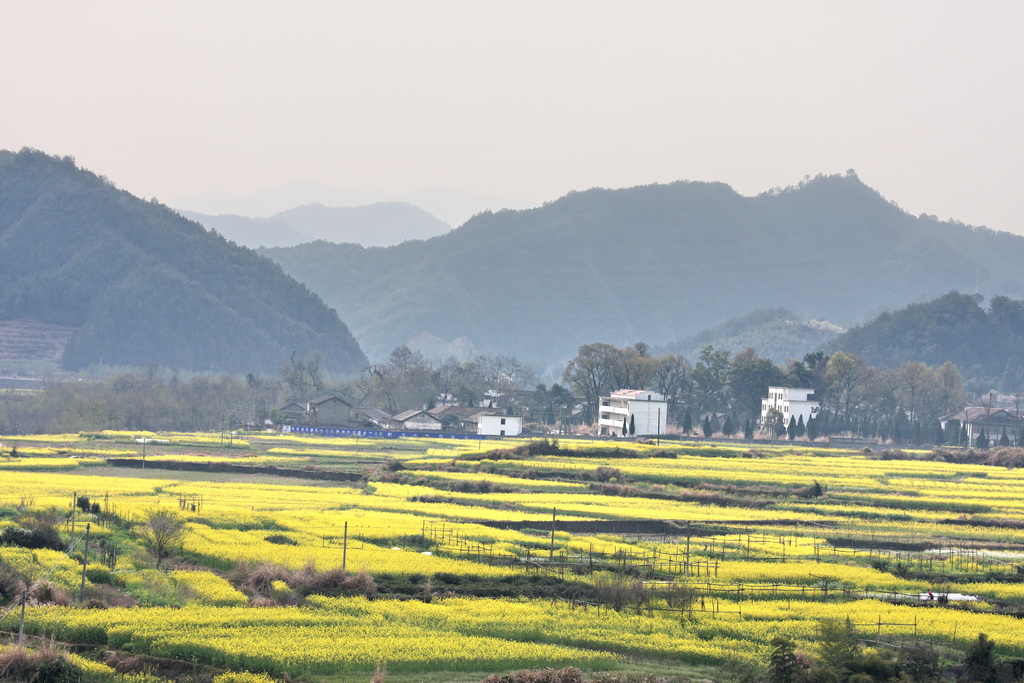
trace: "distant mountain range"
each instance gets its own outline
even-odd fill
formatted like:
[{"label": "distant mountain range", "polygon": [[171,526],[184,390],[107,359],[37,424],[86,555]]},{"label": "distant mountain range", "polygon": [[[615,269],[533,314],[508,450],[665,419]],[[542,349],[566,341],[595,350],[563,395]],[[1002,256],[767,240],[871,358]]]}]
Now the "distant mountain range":
[{"label": "distant mountain range", "polygon": [[726,350],[736,353],[749,347],[755,349],[760,357],[769,359],[782,367],[787,360],[800,360],[807,354],[823,349],[846,330],[828,321],[806,320],[783,308],[758,310],[712,327],[690,337],[652,349],[652,356],[672,353],[684,356],[692,361],[699,357],[701,350],[710,345],[717,350]]},{"label": "distant mountain range", "polygon": [[[523,201],[476,195],[465,191],[434,187],[405,193],[393,194],[336,188],[320,183],[307,182],[288,184],[240,198],[224,193],[208,193],[193,197],[181,198],[171,202],[172,206],[182,211],[211,215],[229,215],[253,217],[268,217],[302,206],[317,204],[327,207],[360,207],[380,203],[401,202],[418,207],[450,226],[459,226],[472,216],[485,211],[528,208],[535,205]],[[408,239],[419,239],[417,235],[396,240]]]},{"label": "distant mountain range", "polygon": [[[64,346],[59,355],[62,367],[75,371],[94,364],[134,366],[157,364],[176,370],[272,373],[294,353],[301,359],[320,354],[322,369],[335,374],[356,373],[367,360],[346,326],[322,300],[254,251],[236,246],[160,204],[144,201],[116,188],[104,178],[77,167],[71,157],[57,158],[32,149],[14,153],[0,150],[0,250],[4,264],[0,271],[0,321],[22,321],[23,325],[0,325],[4,333],[39,339],[39,322],[62,330],[49,336]],[[58,355],[52,344],[45,349],[51,358]],[[22,353],[19,346],[12,345],[8,354]]]},{"label": "distant mountain range", "polygon": [[722,183],[681,182],[616,190],[597,189],[573,193],[534,209],[480,214],[446,235],[381,249],[323,242],[261,250],[339,311],[371,358],[382,358],[395,346],[428,335],[446,342],[461,338],[479,352],[513,354],[524,360],[554,362],[572,357],[580,344],[599,341],[622,345],[641,340],[658,347],[757,309],[784,307],[803,319],[824,319],[847,327],[888,309],[955,290],[1021,297],[1024,293],[1024,237],[908,214],[852,175],[819,177],[789,189],[746,198]]},{"label": "distant mountain range", "polygon": [[213,216],[185,211],[183,215],[237,243],[251,248],[293,246],[306,242],[322,240],[338,243],[353,243],[368,247],[394,245],[410,239],[425,239],[443,234],[451,229],[449,225],[420,208],[404,202],[384,202],[366,206],[350,207],[329,207],[319,204],[309,204],[293,208],[266,218],[254,218],[232,215]]},{"label": "distant mountain range", "polygon": [[[71,371],[91,365],[160,365],[188,371],[274,372],[292,352],[303,358],[320,353],[324,369],[337,375],[358,371],[367,361],[359,345],[376,361],[403,343],[431,355],[507,354],[549,366],[573,357],[581,344],[601,341],[622,346],[640,341],[694,358],[705,344],[737,352],[749,346],[778,363],[822,347],[862,352],[870,362],[897,363],[904,359],[974,363],[985,378],[1006,383],[1024,374],[1017,324],[1024,296],[1024,237],[908,214],[851,175],[819,177],[789,189],[745,198],[722,183],[681,182],[616,190],[578,191],[537,208],[481,213],[445,234],[382,248],[319,241],[260,250],[279,265],[227,240],[227,222],[213,233],[159,203],[140,200],[67,159],[25,150],[0,153],[0,308],[0,359],[25,359],[33,347]],[[347,221],[384,233],[391,218],[431,228],[445,225],[413,206],[392,203],[349,210],[295,205],[260,224],[268,233],[337,238],[337,227]],[[889,309],[930,300],[952,290],[962,291],[937,309],[910,306],[903,318],[944,320],[918,331],[885,317],[831,340],[837,332]],[[961,349],[948,350],[940,344],[965,317],[977,333],[955,328]],[[983,312],[974,295],[992,296],[993,311]]]}]

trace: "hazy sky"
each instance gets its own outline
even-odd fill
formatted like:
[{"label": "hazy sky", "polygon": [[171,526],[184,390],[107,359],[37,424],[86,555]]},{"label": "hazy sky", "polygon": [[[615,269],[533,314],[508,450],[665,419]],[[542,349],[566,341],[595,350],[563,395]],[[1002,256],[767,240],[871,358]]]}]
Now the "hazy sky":
[{"label": "hazy sky", "polygon": [[721,180],[747,195],[798,182],[805,176],[855,169],[862,180],[908,210],[1024,233],[1024,2],[863,1],[541,2],[386,2],[300,1],[28,2],[0,1],[0,149],[36,148],[68,156],[135,194],[167,202],[213,190],[241,196],[294,181],[317,181],[338,187],[399,193],[433,185],[540,203],[571,190],[689,180]]}]

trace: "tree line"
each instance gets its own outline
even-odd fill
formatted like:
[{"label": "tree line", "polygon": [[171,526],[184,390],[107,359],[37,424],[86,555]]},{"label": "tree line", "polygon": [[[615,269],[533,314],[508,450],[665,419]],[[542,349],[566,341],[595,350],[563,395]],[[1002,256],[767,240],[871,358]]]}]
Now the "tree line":
[{"label": "tree line", "polygon": [[[819,351],[779,366],[748,348],[735,354],[706,345],[694,364],[678,354],[652,356],[644,342],[623,349],[603,342],[580,346],[577,356],[569,361],[562,376],[565,383],[586,404],[584,422],[594,422],[600,398],[620,389],[650,389],[663,394],[668,404],[669,418],[686,433],[696,430],[730,435],[761,420],[761,400],[768,396],[768,386],[811,388],[822,409],[816,426],[792,424],[803,435],[816,428],[816,436],[842,431],[885,438],[908,438],[920,432],[922,442],[935,442],[937,419],[955,412],[967,401],[963,380],[956,365],[948,361],[936,367],[912,360],[893,368],[869,366],[862,356],[841,351],[829,354]],[[785,423],[781,425],[786,435],[792,425]]]},{"label": "tree line", "polygon": [[[8,433],[69,433],[99,429],[206,431],[262,425],[281,419],[275,409],[331,393],[358,407],[377,407],[391,414],[412,408],[430,408],[442,403],[470,406],[487,405],[501,393],[500,409],[541,425],[595,423],[600,397],[619,389],[650,389],[666,396],[670,421],[685,433],[732,434],[751,431],[760,419],[761,402],[770,386],[811,388],[823,409],[813,424],[775,424],[780,437],[821,436],[842,431],[869,437],[926,443],[950,442],[948,434],[939,439],[938,418],[956,412],[966,401],[964,382],[956,365],[948,361],[936,367],[912,360],[894,368],[870,366],[862,356],[842,351],[813,353],[780,366],[750,348],[735,353],[706,346],[693,364],[678,354],[652,355],[644,342],[622,348],[602,342],[582,345],[561,374],[562,383],[538,384],[536,371],[514,357],[502,355],[432,361],[406,346],[396,347],[383,362],[365,366],[359,376],[337,382],[321,365],[319,356],[301,357],[293,354],[282,362],[277,373],[269,376],[195,375],[184,377],[157,366],[120,372],[99,381],[69,380],[47,382],[41,392],[0,391],[0,429]],[[988,435],[993,446],[1002,435]]]},{"label": "tree line", "polygon": [[530,413],[554,423],[556,416],[566,412],[577,402],[570,392],[556,384],[549,387],[536,384],[536,373],[514,357],[480,355],[463,362],[452,357],[433,362],[405,346],[399,346],[381,363],[365,366],[357,377],[338,380],[326,369],[319,355],[301,357],[294,353],[280,363],[277,373],[268,376],[216,374],[181,375],[158,365],[119,371],[97,381],[77,378],[46,381],[41,391],[0,390],[0,432],[12,434],[45,433],[73,433],[106,429],[136,431],[208,431],[264,427],[267,421],[280,422],[279,407],[327,395],[337,395],[356,407],[376,407],[393,414],[412,408],[430,408],[443,401],[477,407],[488,401],[492,391],[515,395],[502,401],[503,409],[519,414]]}]

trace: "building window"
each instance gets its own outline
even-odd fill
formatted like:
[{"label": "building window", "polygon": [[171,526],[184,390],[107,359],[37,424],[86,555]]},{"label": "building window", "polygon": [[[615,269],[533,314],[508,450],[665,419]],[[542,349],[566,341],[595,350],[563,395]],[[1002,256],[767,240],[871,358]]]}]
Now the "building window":
[{"label": "building window", "polygon": [[500,420],[500,424],[503,425],[507,424],[506,423],[506,419],[505,418],[501,418]]}]

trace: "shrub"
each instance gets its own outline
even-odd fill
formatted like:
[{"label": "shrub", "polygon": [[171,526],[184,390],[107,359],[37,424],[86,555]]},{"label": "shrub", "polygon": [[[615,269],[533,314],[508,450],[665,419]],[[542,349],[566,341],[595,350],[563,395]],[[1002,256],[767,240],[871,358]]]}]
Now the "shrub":
[{"label": "shrub", "polygon": [[288,582],[291,577],[289,571],[281,567],[267,563],[254,567],[247,565],[240,565],[236,572],[235,584],[243,591],[253,596],[269,596],[273,590],[273,582],[279,580]]},{"label": "shrub", "polygon": [[571,666],[561,669],[550,668],[535,670],[523,670],[503,675],[493,674],[485,679],[483,683],[583,683],[583,675],[580,669]]},{"label": "shrub", "polygon": [[113,574],[110,568],[100,564],[89,564],[86,569],[86,576],[89,581],[94,584],[113,584]]},{"label": "shrub", "polygon": [[48,605],[69,606],[73,603],[68,596],[61,588],[49,581],[42,580],[36,582],[30,587],[28,595],[28,604],[33,605]]},{"label": "shrub", "polygon": [[621,480],[622,474],[620,469],[606,466],[599,466],[594,471],[592,475],[595,481],[604,482],[608,482],[612,480]]},{"label": "shrub", "polygon": [[272,534],[267,536],[264,540],[270,543],[281,545],[296,546],[300,544],[289,536],[282,534]]},{"label": "shrub", "polygon": [[277,680],[265,674],[248,672],[226,672],[213,677],[212,683],[274,683]]},{"label": "shrub", "polygon": [[25,591],[26,585],[14,570],[0,561],[0,598],[3,598],[3,602],[8,602]]},{"label": "shrub", "polygon": [[0,680],[9,681],[45,681],[49,683],[78,683],[83,680],[82,673],[67,657],[64,653],[51,644],[46,644],[39,648],[33,649],[17,647],[8,647],[0,652]]},{"label": "shrub", "polygon": [[17,526],[6,527],[0,535],[0,545],[7,545],[23,547],[31,549],[48,549],[60,551],[64,549],[64,545],[56,528],[49,525],[41,525],[30,530]]},{"label": "shrub", "polygon": [[922,645],[914,644],[900,649],[898,656],[898,663],[901,671],[915,681],[923,683],[940,680],[942,673],[942,668],[939,653],[929,645]]},{"label": "shrub", "polygon": [[95,584],[86,588],[85,596],[87,600],[86,607],[92,608],[121,607],[134,607],[139,605],[138,601],[108,585],[100,584]]},{"label": "shrub", "polygon": [[596,573],[593,581],[594,591],[598,601],[609,605],[617,611],[621,611],[625,606],[640,606],[648,600],[649,592],[641,579],[614,573]]}]

